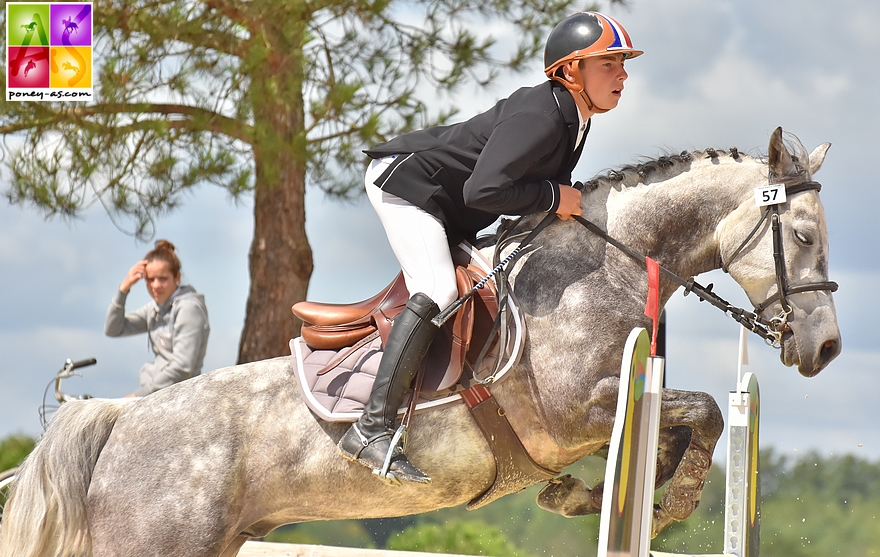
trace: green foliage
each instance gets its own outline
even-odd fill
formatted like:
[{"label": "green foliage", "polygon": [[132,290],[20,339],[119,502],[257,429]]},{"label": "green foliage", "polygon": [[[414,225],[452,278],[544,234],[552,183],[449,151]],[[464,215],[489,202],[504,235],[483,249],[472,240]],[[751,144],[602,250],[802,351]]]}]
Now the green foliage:
[{"label": "green foliage", "polygon": [[852,455],[824,457],[813,453],[794,458],[781,455],[771,450],[765,450],[762,456],[762,512],[761,519],[762,547],[767,554],[794,557],[837,555],[857,556],[880,555],[880,463],[872,463]]},{"label": "green foliage", "polygon": [[389,540],[387,548],[393,550],[406,551],[417,551],[442,554],[481,555],[503,557],[526,557],[530,555],[518,549],[512,544],[494,527],[478,521],[457,520],[441,524],[428,524],[411,526]]},{"label": "green foliage", "polygon": [[22,464],[21,463],[34,448],[36,440],[31,437],[24,435],[12,435],[0,441],[0,472],[4,471]]},{"label": "green foliage", "polygon": [[652,543],[652,549],[673,553],[682,553],[686,552],[699,554],[712,553],[719,554],[723,553],[725,487],[725,478],[724,471],[717,466],[713,466],[707,478],[704,488],[700,504],[688,520],[670,525],[667,529],[660,533]]},{"label": "green foliage", "polygon": [[[823,557],[831,555],[854,557],[880,555],[880,462],[874,463],[850,455],[834,456],[805,455],[795,458],[782,456],[770,448],[763,448],[761,459],[761,482],[762,498],[761,527],[762,553],[772,556],[799,557]],[[371,521],[346,521],[322,523],[323,534],[310,524],[299,524],[293,529],[301,531],[299,543],[313,543],[408,550],[480,555],[514,555],[552,557],[595,557],[597,548],[599,517],[594,515],[567,519],[538,508],[534,499],[541,486],[535,486],[518,494],[506,496],[476,511],[468,511],[462,506],[400,519],[387,540],[381,539],[374,546],[367,531],[362,529],[360,542],[349,536],[340,544],[340,532],[356,530]],[[725,477],[722,468],[713,467],[707,480],[700,505],[688,520],[671,525],[652,542],[652,549],[673,553],[720,554],[723,550]],[[605,460],[590,456],[565,470],[594,486],[604,475]]]}]

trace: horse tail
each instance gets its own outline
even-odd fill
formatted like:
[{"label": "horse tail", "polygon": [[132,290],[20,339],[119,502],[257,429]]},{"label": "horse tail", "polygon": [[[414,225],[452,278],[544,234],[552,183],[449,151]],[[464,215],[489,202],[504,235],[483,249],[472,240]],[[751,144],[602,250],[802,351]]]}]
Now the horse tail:
[{"label": "horse tail", "polygon": [[126,402],[109,400],[71,401],[62,405],[34,450],[27,458],[20,468],[4,511],[0,533],[0,557],[34,557],[53,556],[78,557],[91,555],[91,540],[87,522],[86,497],[96,462]]}]

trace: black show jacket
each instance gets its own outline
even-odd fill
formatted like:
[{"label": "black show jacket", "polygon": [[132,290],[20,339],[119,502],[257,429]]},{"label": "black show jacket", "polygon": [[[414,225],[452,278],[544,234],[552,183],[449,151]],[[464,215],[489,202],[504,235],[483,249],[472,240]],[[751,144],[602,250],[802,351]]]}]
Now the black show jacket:
[{"label": "black show jacket", "polygon": [[464,122],[407,133],[364,152],[374,159],[398,154],[394,162],[375,183],[383,190],[402,198],[440,219],[444,223],[450,244],[454,245],[463,239],[473,240],[476,233],[493,223],[499,215],[520,215],[555,211],[559,203],[559,184],[571,185],[571,172],[579,160],[584,144],[576,145],[579,122],[577,107],[570,93],[557,82],[548,81],[540,85],[515,91],[509,98],[500,100],[493,108]]}]

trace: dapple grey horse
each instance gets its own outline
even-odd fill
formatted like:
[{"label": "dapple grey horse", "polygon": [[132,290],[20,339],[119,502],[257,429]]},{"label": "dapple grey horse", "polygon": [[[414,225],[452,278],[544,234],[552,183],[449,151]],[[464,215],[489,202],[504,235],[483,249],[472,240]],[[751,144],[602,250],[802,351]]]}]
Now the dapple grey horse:
[{"label": "dapple grey horse", "polygon": [[[367,469],[339,457],[335,446],[348,424],[321,422],[306,408],[296,386],[290,358],[285,357],[217,370],[132,402],[93,400],[64,404],[24,466],[3,520],[2,557],[95,556],[225,557],[235,555],[249,536],[262,536],[279,525],[304,521],[399,516],[464,504],[487,489],[495,477],[494,459],[484,438],[463,404],[417,416],[410,429],[408,454],[433,480],[430,485],[387,486]],[[561,470],[609,442],[615,413],[623,344],[634,326],[650,326],[643,312],[648,286],[644,269],[576,222],[555,221],[536,237],[535,249],[518,261],[510,274],[512,288],[526,316],[528,339],[519,364],[491,388],[532,458],[546,469]],[[649,256],[684,278],[724,266],[756,306],[778,289],[770,226],[766,223],[750,236],[761,216],[753,192],[770,178],[790,184],[808,181],[823,162],[829,143],[807,154],[793,136],[787,144],[777,128],[766,158],[712,150],[664,157],[622,169],[592,181],[582,201],[585,217],[625,244]],[[828,281],[827,222],[815,188],[791,195],[779,211],[784,259],[780,264],[795,292],[787,296],[787,313],[776,300],[762,313],[778,320],[783,363],[813,377],[840,352],[840,338],[831,291],[796,287]],[[654,515],[654,532],[689,515],[697,504],[724,421],[716,402],[706,393],[663,390],[658,484],[669,483]],[[538,497],[541,507],[569,516],[600,511],[602,491],[565,476],[547,484]],[[663,278],[659,300],[664,304],[678,286]]]}]

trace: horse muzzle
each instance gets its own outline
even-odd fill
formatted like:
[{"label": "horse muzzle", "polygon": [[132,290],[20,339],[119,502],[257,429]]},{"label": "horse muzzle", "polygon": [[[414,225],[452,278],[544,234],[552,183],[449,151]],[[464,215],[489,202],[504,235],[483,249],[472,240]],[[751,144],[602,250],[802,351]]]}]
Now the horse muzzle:
[{"label": "horse muzzle", "polygon": [[795,307],[783,334],[780,358],[785,366],[797,365],[799,373],[806,377],[813,377],[823,370],[841,351],[841,339],[833,306],[823,306],[815,309],[812,313],[808,314],[801,309]]}]

